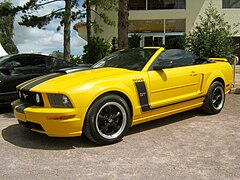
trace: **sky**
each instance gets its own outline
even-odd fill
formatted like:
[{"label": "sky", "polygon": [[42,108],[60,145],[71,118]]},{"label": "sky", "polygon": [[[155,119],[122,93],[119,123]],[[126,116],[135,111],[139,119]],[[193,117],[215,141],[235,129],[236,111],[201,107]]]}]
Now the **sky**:
[{"label": "sky", "polygon": [[[56,20],[52,21],[49,25],[45,26],[46,29],[44,30],[36,28],[21,26],[17,23],[20,21],[20,14],[19,14],[15,17],[14,28],[14,36],[13,40],[19,51],[19,53],[24,53],[29,52],[47,54],[51,53],[53,51],[58,51],[63,52],[63,28],[59,31],[56,30],[59,24]],[[86,41],[79,37],[76,31],[72,28],[75,23],[78,23],[76,22],[72,22],[71,33],[71,54],[80,56],[81,55],[82,55],[83,50],[83,46],[86,45]],[[55,3],[50,5],[39,11],[39,14],[46,14],[50,12],[54,9],[58,9],[60,7],[64,7],[64,2],[57,2]],[[13,6],[26,4],[25,3],[29,0],[11,0]],[[82,4],[83,0],[79,0],[80,4]],[[0,0],[1,3],[5,0]]]}]

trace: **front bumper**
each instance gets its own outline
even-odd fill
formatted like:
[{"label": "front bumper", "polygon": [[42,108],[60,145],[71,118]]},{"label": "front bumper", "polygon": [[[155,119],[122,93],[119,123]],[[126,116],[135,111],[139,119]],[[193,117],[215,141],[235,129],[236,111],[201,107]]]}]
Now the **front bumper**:
[{"label": "front bumper", "polygon": [[49,136],[56,137],[70,137],[79,136],[82,134],[83,120],[83,119],[79,117],[76,109],[72,108],[50,108],[35,106],[31,106],[28,104],[17,100],[12,103],[12,107],[16,118],[18,119],[19,123],[20,124],[31,129],[33,131],[45,134]]}]

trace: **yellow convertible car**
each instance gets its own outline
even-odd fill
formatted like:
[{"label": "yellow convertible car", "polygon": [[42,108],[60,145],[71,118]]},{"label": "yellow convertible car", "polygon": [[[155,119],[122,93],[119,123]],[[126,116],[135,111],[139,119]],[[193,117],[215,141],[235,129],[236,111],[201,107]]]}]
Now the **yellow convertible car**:
[{"label": "yellow convertible car", "polygon": [[19,99],[12,103],[14,113],[20,124],[36,132],[43,133],[49,136],[56,137],[68,137],[79,136],[83,133],[91,140],[99,144],[110,144],[120,141],[126,133],[129,127],[145,122],[175,114],[192,109],[201,107],[207,114],[215,114],[220,112],[224,106],[225,94],[231,90],[233,75],[231,66],[226,59],[220,58],[200,59],[190,52],[178,49],[171,49],[167,50],[159,47],[144,48],[130,49],[118,51],[102,59],[90,68],[74,69],[62,69],[55,73],[35,78],[21,84],[17,87]]}]

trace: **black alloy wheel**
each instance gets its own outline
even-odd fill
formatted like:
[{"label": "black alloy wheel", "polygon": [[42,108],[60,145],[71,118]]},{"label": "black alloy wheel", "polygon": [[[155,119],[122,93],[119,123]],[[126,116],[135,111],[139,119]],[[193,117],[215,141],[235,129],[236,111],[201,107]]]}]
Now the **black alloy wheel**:
[{"label": "black alloy wheel", "polygon": [[112,95],[107,95],[102,97],[94,102],[93,104],[90,108],[87,114],[84,125],[84,132],[87,137],[91,140],[97,143],[102,145],[114,143],[120,141],[127,131],[130,125],[130,113],[128,105],[125,100],[121,97],[117,95],[111,94]]},{"label": "black alloy wheel", "polygon": [[208,113],[209,114],[215,114],[219,113],[222,109],[224,105],[225,101],[225,93],[224,88],[221,82],[217,81],[216,81],[212,83],[210,87],[205,100],[202,108],[204,112]]}]

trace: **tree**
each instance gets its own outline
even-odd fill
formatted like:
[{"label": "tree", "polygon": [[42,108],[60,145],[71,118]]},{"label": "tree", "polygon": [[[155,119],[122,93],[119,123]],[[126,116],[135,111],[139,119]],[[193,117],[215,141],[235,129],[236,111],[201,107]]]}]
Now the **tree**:
[{"label": "tree", "polygon": [[[83,16],[82,12],[79,9],[80,6],[77,0],[29,0],[26,4],[21,7],[17,7],[17,9],[22,11],[25,15],[21,16],[22,20],[23,21],[18,24],[23,25],[29,27],[34,27],[43,28],[47,25],[54,19],[58,19],[60,20],[60,24],[57,28],[57,30],[60,30],[61,26],[64,26],[64,58],[68,61],[70,61],[70,31],[71,21],[73,21],[82,18]],[[46,7],[44,6],[50,5],[57,2],[65,2],[65,7],[62,7],[58,9],[53,10],[47,14],[40,16],[35,15],[40,9]]]},{"label": "tree", "polygon": [[123,49],[128,48],[128,13],[128,0],[119,0],[119,4],[118,17],[118,47],[119,49]]},{"label": "tree", "polygon": [[228,23],[224,21],[224,15],[219,14],[217,10],[213,6],[212,1],[205,11],[205,17],[201,16],[200,17],[200,23],[196,25],[194,29],[187,35],[186,40],[186,49],[187,49],[193,52],[198,56],[201,58],[218,57],[228,58],[230,60],[232,54],[234,49],[233,41],[232,37],[238,32],[237,30],[233,31],[238,25],[234,24],[232,28]]},{"label": "tree", "polygon": [[[86,8],[87,14],[87,24],[86,22],[87,28],[87,41],[89,41],[92,36],[91,27],[93,26],[94,31],[95,29],[95,34],[97,34],[102,31],[101,27],[96,22],[91,22],[91,12],[93,12],[97,14],[106,24],[113,26],[115,25],[115,22],[111,20],[111,17],[109,17],[103,12],[105,11],[114,10],[118,11],[118,48],[120,49],[127,48],[128,46],[128,0],[85,0],[84,7]],[[97,9],[100,9],[104,11],[102,12],[100,11],[94,10],[90,8],[92,4],[96,5]]]},{"label": "tree", "polygon": [[[118,9],[117,8],[117,1],[119,0],[85,0],[83,7],[86,8],[86,16],[87,36],[87,40],[88,44],[84,46],[84,50],[83,61],[85,63],[94,63],[97,61],[101,59],[105,56],[110,52],[110,43],[109,43],[102,38],[98,37],[99,33],[103,31],[101,27],[96,21],[92,22],[91,14],[94,13],[102,19],[104,23],[108,25],[113,26],[115,25],[115,22],[110,19],[105,13],[105,11],[114,10]],[[93,4],[97,7],[95,9],[91,8]],[[93,36],[92,30],[94,31],[94,35]]]},{"label": "tree", "polygon": [[87,63],[92,64],[96,62],[106,56],[110,51],[110,43],[102,38],[98,37],[92,37],[88,43],[88,44],[84,46],[84,54],[82,58],[83,62],[83,63]]},{"label": "tree", "polygon": [[92,36],[91,33],[91,22],[92,24],[91,19],[91,7],[90,0],[86,0],[86,4],[85,2],[86,6],[86,21],[87,35],[87,42],[90,42]]},{"label": "tree", "polygon": [[[97,35],[103,31],[103,30],[95,20],[92,21],[92,17],[91,13],[95,13],[97,15],[102,19],[104,23],[111,26],[115,26],[115,22],[105,14],[105,11],[114,10],[116,11],[118,3],[117,5],[118,0],[85,0],[83,7],[86,8],[86,17],[87,39],[88,43],[91,39],[92,37],[92,31],[90,30],[94,30],[96,36]],[[91,8],[91,6],[94,4],[97,8],[95,9]]]},{"label": "tree", "polygon": [[[113,26],[115,25],[115,22],[109,17],[104,13],[107,11],[111,11],[113,10],[118,11],[118,39],[114,38],[112,42],[113,43],[112,48],[110,51],[115,51],[116,49],[115,43],[117,42],[118,44],[118,49],[128,48],[128,0],[85,0],[84,6],[86,9],[87,13],[87,39],[88,43],[84,48],[84,53],[85,53],[83,57],[85,63],[93,63],[98,60],[102,58],[109,53],[109,43],[103,39],[99,38],[98,35],[102,30],[100,26],[95,22],[97,21],[91,22],[91,12],[96,14],[102,19],[104,23],[108,25]],[[93,26],[95,36],[92,35],[91,28]],[[92,9],[90,8],[93,3],[96,7],[96,9]]]},{"label": "tree", "polygon": [[9,1],[5,1],[1,3],[0,4],[0,17],[1,15],[0,24],[0,42],[8,54],[11,54],[18,53],[18,50],[16,46],[13,41],[13,32],[14,16],[15,18],[14,14],[10,13],[11,12],[13,8],[11,3]]}]

